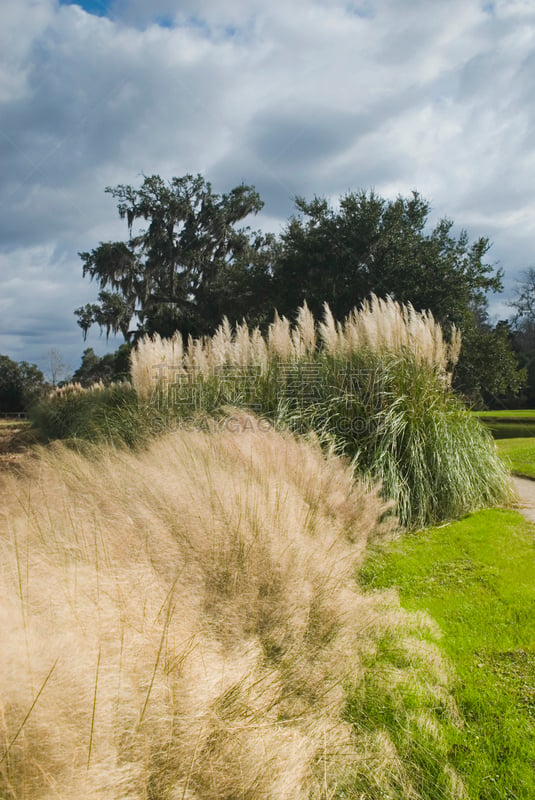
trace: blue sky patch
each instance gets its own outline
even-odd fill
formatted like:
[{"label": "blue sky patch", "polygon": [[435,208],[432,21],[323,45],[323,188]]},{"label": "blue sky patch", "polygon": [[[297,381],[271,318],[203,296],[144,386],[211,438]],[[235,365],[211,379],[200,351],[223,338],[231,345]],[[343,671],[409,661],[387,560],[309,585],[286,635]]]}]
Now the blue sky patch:
[{"label": "blue sky patch", "polygon": [[89,13],[98,16],[106,16],[108,13],[110,4],[109,0],[77,0],[77,2],[72,2],[69,0],[60,0],[60,5],[77,5]]}]

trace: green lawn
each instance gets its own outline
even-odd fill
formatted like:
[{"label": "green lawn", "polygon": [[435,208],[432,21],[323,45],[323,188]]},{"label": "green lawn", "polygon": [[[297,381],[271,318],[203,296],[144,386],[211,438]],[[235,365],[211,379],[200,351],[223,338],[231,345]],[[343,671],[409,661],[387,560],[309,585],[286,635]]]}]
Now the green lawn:
[{"label": "green lawn", "polygon": [[525,410],[487,411],[472,412],[478,417],[487,425],[496,439],[535,437],[535,409],[529,409]]},{"label": "green lawn", "polygon": [[[442,629],[441,647],[456,669],[455,697],[466,723],[461,731],[449,730],[449,758],[464,778],[471,800],[530,800],[535,797],[535,529],[516,512],[505,510],[486,510],[468,516],[455,523],[405,536],[397,542],[372,549],[359,575],[359,581],[370,590],[393,586],[398,587],[403,606],[411,610],[422,610],[431,614]],[[423,797],[438,800],[441,796],[440,790],[427,789]]]},{"label": "green lawn", "polygon": [[507,459],[513,473],[535,479],[535,439],[531,438],[508,438],[497,441],[498,450],[501,456]]},{"label": "green lawn", "polygon": [[472,412],[477,416],[484,418],[492,418],[508,420],[508,419],[515,420],[526,420],[535,422],[535,409],[525,409],[523,410],[507,410],[495,411],[497,410],[480,411]]},{"label": "green lawn", "polygon": [[507,462],[513,473],[535,479],[535,408],[526,410],[498,411],[491,411],[473,412],[489,427],[497,441],[498,452]]}]

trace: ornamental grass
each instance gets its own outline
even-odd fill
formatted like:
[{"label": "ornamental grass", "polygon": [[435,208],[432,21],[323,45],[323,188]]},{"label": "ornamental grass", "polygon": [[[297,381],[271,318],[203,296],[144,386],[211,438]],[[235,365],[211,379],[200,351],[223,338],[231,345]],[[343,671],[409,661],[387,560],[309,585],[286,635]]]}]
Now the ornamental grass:
[{"label": "ornamental grass", "polygon": [[313,431],[353,461],[356,472],[382,483],[384,496],[395,501],[400,524],[413,529],[458,517],[477,508],[509,502],[512,497],[509,476],[497,454],[493,440],[451,390],[452,372],[460,354],[461,336],[454,327],[448,340],[431,314],[373,296],[341,322],[336,322],[326,305],[323,320],[318,324],[305,304],[298,312],[295,324],[277,315],[264,338],[257,329],[250,331],[244,321],[233,330],[225,319],[214,336],[190,341],[183,349],[179,335],[168,341],[155,337],[143,339],[132,354],[131,378],[141,403],[157,411],[165,425],[190,422],[222,413],[228,407],[246,408],[298,433]]},{"label": "ornamental grass", "polygon": [[[165,434],[141,452],[101,445],[87,448],[85,456],[59,443],[37,452],[22,475],[2,475],[0,489],[5,499],[0,515],[0,614],[2,634],[0,653],[0,797],[12,800],[229,800],[329,800],[368,797],[424,798],[430,782],[449,800],[463,797],[463,786],[448,764],[444,726],[459,722],[448,688],[450,672],[433,641],[437,633],[429,619],[402,611],[393,592],[362,595],[353,577],[369,540],[384,535],[385,504],[367,484],[356,482],[347,463],[313,442],[261,428],[258,418],[242,415],[238,433],[224,426],[207,432],[196,430]],[[398,748],[381,716],[383,708],[391,708],[416,745],[413,754]]]}]

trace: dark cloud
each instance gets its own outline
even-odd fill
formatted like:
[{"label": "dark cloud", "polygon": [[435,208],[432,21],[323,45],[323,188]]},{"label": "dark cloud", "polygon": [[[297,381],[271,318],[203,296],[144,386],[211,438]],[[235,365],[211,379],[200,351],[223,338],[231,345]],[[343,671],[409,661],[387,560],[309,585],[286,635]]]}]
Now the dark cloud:
[{"label": "dark cloud", "polygon": [[341,154],[372,128],[373,121],[365,116],[329,108],[324,106],[313,108],[301,107],[299,116],[293,111],[280,112],[276,107],[263,109],[251,119],[248,135],[248,140],[258,159],[265,162],[274,171],[291,167],[297,171],[321,168],[321,164],[334,153]]}]

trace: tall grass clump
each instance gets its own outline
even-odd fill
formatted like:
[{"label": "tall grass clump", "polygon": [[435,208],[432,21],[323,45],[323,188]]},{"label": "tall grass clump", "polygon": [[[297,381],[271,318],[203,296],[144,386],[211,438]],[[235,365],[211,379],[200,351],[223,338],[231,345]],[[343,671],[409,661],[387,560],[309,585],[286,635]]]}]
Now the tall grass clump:
[{"label": "tall grass clump", "polygon": [[[242,416],[239,435],[228,430],[181,431],[165,435],[141,452],[95,445],[83,455],[58,443],[38,453],[22,476],[2,476],[5,503],[0,513],[0,581],[2,646],[0,650],[0,796],[6,800],[124,800],[304,800],[344,798],[429,798],[428,787],[439,786],[441,799],[463,797],[462,785],[448,764],[443,725],[457,723],[448,687],[448,671],[432,641],[435,634],[428,619],[403,612],[393,593],[361,594],[353,577],[369,538],[381,535],[384,505],[376,493],[355,481],[348,465],[313,443],[259,428],[257,418]],[[398,746],[379,710],[388,706],[407,732],[407,741]],[[393,657],[381,658],[386,646]]]},{"label": "tall grass clump", "polygon": [[107,441],[111,443],[136,446],[143,442],[157,427],[157,410],[153,406],[138,403],[137,394],[129,383],[113,383],[106,386],[100,382],[85,388],[78,383],[67,384],[52,391],[31,408],[29,414],[32,424],[37,430],[42,442],[57,439],[75,441]]},{"label": "tall grass clump", "polygon": [[326,305],[324,319],[318,326],[306,305],[299,310],[294,327],[287,319],[276,316],[265,338],[242,323],[233,332],[226,319],[212,338],[190,340],[183,352],[176,340],[164,341],[157,337],[143,339],[132,355],[132,380],[141,402],[153,407],[170,420],[193,420],[204,414],[215,414],[227,406],[247,408],[300,432],[313,430],[337,444],[341,452],[354,459],[358,470],[383,485],[384,495],[395,500],[401,524],[414,528],[439,523],[480,507],[502,503],[512,497],[507,473],[498,457],[492,439],[452,393],[451,378],[462,345],[458,330],[453,329],[449,342],[431,313],[373,297],[341,322],[336,322]]}]

